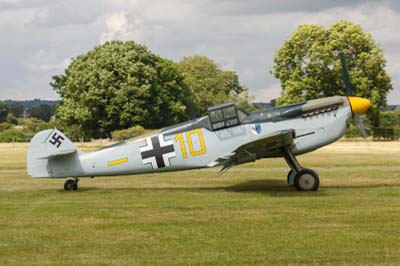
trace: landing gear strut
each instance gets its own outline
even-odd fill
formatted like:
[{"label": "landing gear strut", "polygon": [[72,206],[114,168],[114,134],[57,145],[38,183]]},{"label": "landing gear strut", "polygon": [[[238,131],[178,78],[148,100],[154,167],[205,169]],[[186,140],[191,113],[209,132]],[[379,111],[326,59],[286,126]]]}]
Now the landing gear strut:
[{"label": "landing gear strut", "polygon": [[282,150],[285,159],[287,163],[291,169],[288,174],[287,181],[289,186],[293,186],[299,191],[316,191],[319,186],[319,178],[316,172],[310,169],[305,168],[301,167],[301,166],[292,152],[288,147],[284,147]]},{"label": "landing gear strut", "polygon": [[77,178],[73,178],[75,179],[68,179],[64,184],[64,190],[67,191],[72,190],[76,190],[78,189],[78,185],[79,179]]}]

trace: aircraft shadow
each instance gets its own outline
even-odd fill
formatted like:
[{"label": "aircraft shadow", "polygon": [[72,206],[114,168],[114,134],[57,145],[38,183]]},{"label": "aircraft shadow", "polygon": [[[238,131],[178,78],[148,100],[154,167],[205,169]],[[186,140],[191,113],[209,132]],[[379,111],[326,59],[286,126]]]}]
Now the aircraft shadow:
[{"label": "aircraft shadow", "polygon": [[266,180],[252,180],[237,184],[224,188],[229,191],[240,192],[260,192],[264,193],[273,192],[292,192],[294,189],[288,186],[286,182],[284,180],[278,179],[270,179]]},{"label": "aircraft shadow", "polygon": [[[230,186],[191,186],[151,187],[117,187],[103,188],[92,186],[80,186],[77,191],[70,191],[75,192],[104,191],[167,191],[201,191],[205,190],[214,191],[241,192],[258,192],[267,193],[288,192],[292,193],[295,189],[290,187],[283,181],[281,180],[254,180],[241,183]],[[59,189],[56,191],[65,193],[64,189]]]},{"label": "aircraft shadow", "polygon": [[[101,191],[107,192],[118,191],[221,191],[243,193],[264,193],[273,195],[290,196],[299,195],[293,187],[288,187],[287,183],[283,180],[278,179],[274,180],[269,179],[267,180],[256,180],[248,181],[229,186],[187,186],[165,187],[112,187],[108,188],[88,187],[82,186],[76,191],[72,191],[72,193],[80,192]],[[57,191],[65,193],[64,189],[60,189]]]},{"label": "aircraft shadow", "polygon": [[267,180],[254,180],[248,181],[231,186],[225,188],[225,190],[240,193],[257,193],[268,194],[269,196],[284,197],[295,197],[302,196],[321,197],[326,195],[323,189],[319,189],[318,191],[314,192],[302,192],[296,191],[294,187],[289,187],[286,181],[281,179],[269,179]]},{"label": "aircraft shadow", "polygon": [[[200,191],[204,190],[213,191],[222,191],[242,193],[260,193],[269,194],[273,196],[296,196],[303,195],[322,196],[326,195],[325,191],[330,189],[334,190],[357,189],[380,188],[385,187],[389,188],[392,187],[399,187],[399,184],[370,184],[348,185],[322,185],[317,192],[299,192],[295,190],[295,188],[288,186],[285,180],[279,179],[269,179],[265,180],[259,179],[261,180],[252,180],[229,186],[193,186],[159,187],[119,187],[101,188],[93,186],[81,186],[78,190],[72,192],[104,191],[112,192],[113,191],[191,191]],[[65,193],[64,189],[60,189],[56,191]]]}]

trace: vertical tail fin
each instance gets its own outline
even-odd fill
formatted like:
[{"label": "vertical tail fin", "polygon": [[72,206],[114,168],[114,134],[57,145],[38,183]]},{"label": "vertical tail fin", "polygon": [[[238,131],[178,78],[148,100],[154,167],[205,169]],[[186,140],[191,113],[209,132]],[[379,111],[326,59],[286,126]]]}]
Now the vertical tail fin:
[{"label": "vertical tail fin", "polygon": [[78,149],[74,145],[63,133],[56,129],[49,129],[40,132],[35,135],[31,140],[28,152],[27,161],[27,170],[29,175],[33,177],[52,177],[51,169],[49,169],[48,163],[49,159],[70,154],[77,153]]}]

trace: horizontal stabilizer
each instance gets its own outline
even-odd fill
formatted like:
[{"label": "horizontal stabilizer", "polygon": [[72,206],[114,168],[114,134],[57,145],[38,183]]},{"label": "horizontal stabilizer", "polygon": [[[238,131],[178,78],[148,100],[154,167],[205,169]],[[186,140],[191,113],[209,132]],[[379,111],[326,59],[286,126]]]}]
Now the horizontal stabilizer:
[{"label": "horizontal stabilizer", "polygon": [[78,150],[75,148],[71,149],[66,149],[58,151],[55,152],[44,157],[39,157],[39,159],[48,159],[53,158],[59,156],[63,156],[69,154],[74,153]]}]

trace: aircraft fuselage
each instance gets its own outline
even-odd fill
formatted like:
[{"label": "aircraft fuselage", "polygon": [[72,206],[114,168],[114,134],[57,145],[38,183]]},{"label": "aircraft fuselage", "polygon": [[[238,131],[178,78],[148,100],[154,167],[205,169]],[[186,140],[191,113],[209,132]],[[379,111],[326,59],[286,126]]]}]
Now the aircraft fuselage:
[{"label": "aircraft fuselage", "polygon": [[[312,151],[335,141],[344,134],[348,122],[352,115],[351,109],[346,97],[335,96],[313,100],[298,104],[250,113],[249,115],[241,120],[239,125],[218,130],[213,130],[206,124],[208,117],[204,117],[178,125],[163,129],[147,136],[143,136],[116,144],[93,152],[68,155],[49,159],[47,167],[49,172],[49,177],[73,177],[121,175],[192,169],[215,166],[214,161],[218,158],[225,156],[243,144],[252,141],[262,138],[267,135],[281,130],[294,129],[295,137],[291,149],[295,155]],[[268,157],[278,157],[272,152]]]}]

